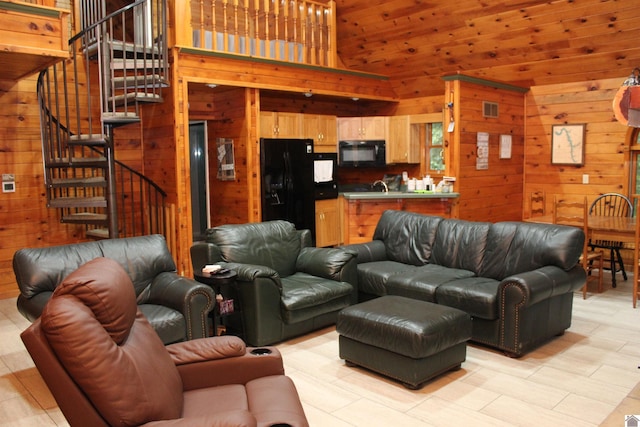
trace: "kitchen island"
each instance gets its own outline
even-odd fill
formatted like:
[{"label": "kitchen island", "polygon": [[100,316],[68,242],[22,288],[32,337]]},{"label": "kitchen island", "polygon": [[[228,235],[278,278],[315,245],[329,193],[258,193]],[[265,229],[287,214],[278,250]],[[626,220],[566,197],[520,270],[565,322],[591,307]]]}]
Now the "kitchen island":
[{"label": "kitchen island", "polygon": [[453,208],[459,197],[459,193],[409,192],[401,192],[392,191],[388,192],[346,192],[340,193],[342,207],[343,225],[342,229],[343,237],[343,244],[350,244],[366,242],[372,240],[373,234],[382,212],[389,209],[400,210],[446,217],[452,217]]}]

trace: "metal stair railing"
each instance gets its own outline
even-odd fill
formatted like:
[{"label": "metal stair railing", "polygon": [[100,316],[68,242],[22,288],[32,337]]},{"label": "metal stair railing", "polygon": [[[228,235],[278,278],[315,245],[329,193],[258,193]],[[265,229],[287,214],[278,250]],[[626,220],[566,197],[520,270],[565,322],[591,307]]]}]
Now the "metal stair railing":
[{"label": "metal stair railing", "polygon": [[[113,238],[156,233],[167,235],[166,195],[157,184],[123,163],[115,160],[113,151],[115,127],[139,122],[138,110],[140,102],[160,101],[168,70],[166,45],[163,40],[166,33],[166,0],[139,0],[86,27],[69,41],[71,59],[54,65],[40,73],[37,88],[40,107],[43,162],[48,206],[60,210],[62,222],[85,224],[88,235]],[[121,41],[114,40],[114,32],[123,37]],[[145,28],[139,29],[141,24],[132,25],[142,19]],[[152,17],[159,19],[153,22],[143,20]],[[116,97],[124,101],[115,103]],[[119,61],[125,68],[117,67]]]}]

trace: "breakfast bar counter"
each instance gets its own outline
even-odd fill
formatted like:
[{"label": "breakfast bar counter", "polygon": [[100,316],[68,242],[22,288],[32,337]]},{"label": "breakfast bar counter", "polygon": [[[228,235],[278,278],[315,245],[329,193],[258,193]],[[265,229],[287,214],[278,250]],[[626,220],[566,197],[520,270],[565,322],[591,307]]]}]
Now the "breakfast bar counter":
[{"label": "breakfast bar counter", "polygon": [[400,210],[446,217],[452,217],[452,209],[457,202],[460,195],[454,192],[448,193],[422,192],[401,192],[392,191],[388,192],[344,192],[339,194],[342,200],[343,236],[343,244],[350,244],[366,242],[371,240],[376,226],[380,217],[385,210]]},{"label": "breakfast bar counter", "polygon": [[387,192],[344,192],[339,194],[348,200],[371,200],[400,199],[456,199],[459,197],[459,193],[449,192],[451,193],[421,192],[408,192],[391,191]]}]

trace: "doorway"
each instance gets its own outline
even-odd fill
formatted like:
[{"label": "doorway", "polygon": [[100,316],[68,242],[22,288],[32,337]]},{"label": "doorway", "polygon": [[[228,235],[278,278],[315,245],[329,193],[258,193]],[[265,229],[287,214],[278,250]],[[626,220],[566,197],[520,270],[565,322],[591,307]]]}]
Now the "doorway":
[{"label": "doorway", "polygon": [[206,230],[209,225],[209,206],[208,161],[207,131],[205,122],[190,122],[189,127],[190,164],[191,205],[192,213],[192,234],[193,242],[204,240]]}]

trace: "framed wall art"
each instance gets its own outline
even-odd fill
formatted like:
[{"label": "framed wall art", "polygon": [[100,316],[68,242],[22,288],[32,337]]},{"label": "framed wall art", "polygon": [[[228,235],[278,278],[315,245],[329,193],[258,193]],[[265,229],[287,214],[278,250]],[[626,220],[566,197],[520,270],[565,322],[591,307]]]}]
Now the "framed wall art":
[{"label": "framed wall art", "polygon": [[551,133],[552,146],[551,163],[557,165],[571,165],[580,166],[584,164],[584,144],[585,140],[586,124],[564,124],[562,125],[552,125],[552,135]]}]

